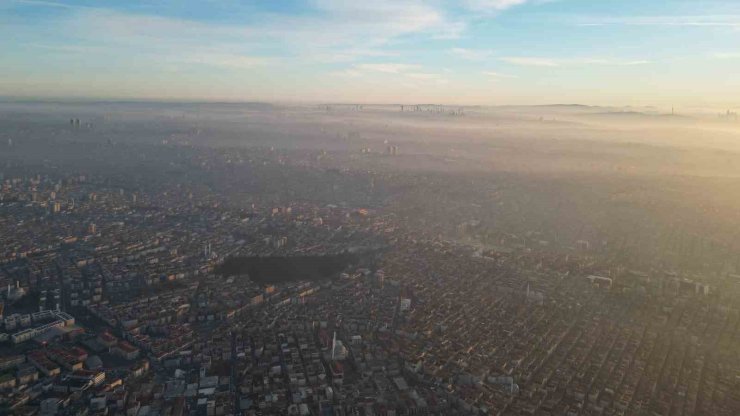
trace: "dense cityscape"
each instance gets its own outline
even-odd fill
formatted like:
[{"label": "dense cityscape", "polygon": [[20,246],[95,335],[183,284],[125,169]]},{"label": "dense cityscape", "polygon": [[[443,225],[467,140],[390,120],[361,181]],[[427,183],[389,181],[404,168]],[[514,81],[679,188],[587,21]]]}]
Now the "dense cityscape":
[{"label": "dense cityscape", "polygon": [[[510,173],[465,173],[449,167],[441,170],[410,168],[410,164],[447,163],[412,151],[413,143],[373,140],[369,128],[356,124],[320,131],[339,147],[307,140],[300,145],[265,146],[258,138],[245,144],[208,141],[219,134],[201,115],[175,120],[148,115],[133,119],[91,115],[84,120],[26,109],[8,111],[0,137],[0,282],[2,289],[0,348],[0,413],[24,415],[540,415],[736,415],[740,410],[740,282],[732,245],[682,229],[647,229],[644,236],[630,229],[625,235],[587,223],[535,216],[539,202],[526,195],[535,184]],[[655,243],[667,255],[650,260],[633,253]],[[254,265],[224,273],[223,264],[236,259]],[[336,110],[320,107],[300,110],[314,118]],[[718,261],[706,266],[689,258],[705,258],[710,250]],[[426,117],[455,119],[463,116],[440,111]],[[278,110],[245,108],[250,117]],[[406,117],[422,117],[416,109]]]},{"label": "dense cityscape", "polygon": [[740,416],[740,0],[0,0],[0,416]]}]

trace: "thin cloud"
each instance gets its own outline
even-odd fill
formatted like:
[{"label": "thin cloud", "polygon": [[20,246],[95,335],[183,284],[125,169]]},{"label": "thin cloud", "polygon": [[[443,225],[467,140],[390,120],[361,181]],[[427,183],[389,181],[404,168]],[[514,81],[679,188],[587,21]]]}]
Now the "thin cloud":
[{"label": "thin cloud", "polygon": [[488,50],[481,50],[461,48],[453,48],[448,51],[452,54],[458,57],[466,60],[475,61],[480,61],[484,60],[492,55],[492,51]]},{"label": "thin cloud", "polygon": [[434,39],[457,39],[463,36],[464,32],[467,30],[468,24],[466,21],[460,20],[455,21],[448,21],[443,25],[442,25],[431,33],[431,37]]},{"label": "thin cloud", "polygon": [[418,65],[405,64],[399,63],[379,63],[375,64],[358,64],[353,67],[360,70],[368,71],[388,73],[397,74],[409,71],[416,70],[420,68]]},{"label": "thin cloud", "polygon": [[48,7],[70,9],[81,9],[86,8],[85,6],[73,5],[55,2],[51,1],[37,0],[11,0],[12,3],[20,4],[20,5]]},{"label": "thin cloud", "polygon": [[[442,9],[436,8],[423,1],[415,0],[406,1],[384,0],[375,0],[371,2],[365,2],[337,0],[319,0],[314,3],[319,10],[323,12],[322,16],[298,19],[293,23],[310,27],[313,32],[320,32],[335,36],[336,40],[353,40],[357,44],[383,44],[391,39],[410,34],[426,34],[432,37],[457,37],[465,27],[464,23],[449,19]],[[355,39],[347,39],[348,35]]]},{"label": "thin cloud", "polygon": [[64,45],[52,44],[26,43],[25,45],[29,47],[37,48],[55,52],[68,53],[90,53],[99,52],[103,51],[103,49],[90,46],[75,45],[63,44]]},{"label": "thin cloud", "polygon": [[615,66],[632,66],[649,64],[652,61],[644,60],[626,60],[603,58],[595,58],[591,57],[579,58],[567,58],[563,59],[538,57],[501,57],[502,61],[513,65],[537,67],[545,67],[582,66],[592,65]]},{"label": "thin cloud", "polygon": [[362,71],[355,69],[347,69],[339,71],[334,71],[329,73],[330,76],[344,77],[353,78],[357,78],[361,77],[364,73]]},{"label": "thin cloud", "polygon": [[342,71],[337,71],[330,73],[330,75],[355,78],[368,78],[380,76],[389,77],[400,80],[407,84],[420,85],[426,83],[443,84],[448,82],[444,76],[438,73],[430,72],[425,71],[422,66],[413,64],[397,63],[373,63],[371,64],[356,64]]},{"label": "thin cloud", "polygon": [[617,64],[619,65],[628,66],[645,65],[653,63],[651,62],[653,61],[645,60],[635,60],[633,61],[626,61],[619,63]]},{"label": "thin cloud", "polygon": [[576,24],[580,26],[614,26],[618,25],[631,26],[698,27],[717,27],[740,28],[740,15],[685,15],[681,16],[638,16],[616,17],[593,17],[579,18]]},{"label": "thin cloud", "polygon": [[483,74],[489,77],[497,79],[504,79],[509,78],[507,79],[516,78],[518,77],[515,75],[505,74],[493,71],[484,71]]},{"label": "thin cloud", "polygon": [[367,57],[394,56],[393,52],[384,50],[392,40],[409,35],[419,35],[431,38],[458,38],[466,28],[466,21],[450,19],[442,9],[420,0],[403,1],[377,0],[370,2],[348,2],[340,0],[315,0],[310,3],[317,13],[295,15],[264,13],[250,24],[214,23],[150,14],[134,13],[107,8],[103,4],[99,7],[78,6],[44,0],[10,0],[18,7],[50,7],[70,9],[69,13],[57,16],[52,22],[60,32],[69,34],[80,40],[80,45],[96,45],[112,48],[130,47],[143,53],[165,50],[169,53],[199,49],[207,50],[213,45],[240,54],[249,53],[249,49],[260,49],[266,44],[275,45],[270,54],[279,54],[320,62],[346,62],[359,61]]},{"label": "thin cloud", "polygon": [[524,66],[547,67],[556,67],[561,65],[554,60],[546,58],[532,57],[502,57],[501,60],[507,63],[517,65]]},{"label": "thin cloud", "polygon": [[307,58],[310,58],[319,61],[331,63],[354,62],[366,58],[371,57],[375,58],[380,57],[397,57],[401,55],[399,52],[379,49],[355,49],[351,50],[345,50],[334,52],[329,51],[315,54],[310,54],[303,55]]},{"label": "thin cloud", "polygon": [[406,77],[418,80],[427,80],[425,81],[434,80],[439,80],[443,78],[440,74],[432,73],[419,73],[413,72],[411,73],[406,73],[404,74]]},{"label": "thin cloud", "polygon": [[740,57],[740,52],[718,52],[711,55],[712,58],[717,59],[725,60],[730,59],[739,59]]},{"label": "thin cloud", "polygon": [[190,63],[224,68],[233,69],[249,69],[274,63],[274,59],[256,56],[239,55],[231,54],[202,54],[183,57],[175,57],[175,60],[184,63]]},{"label": "thin cloud", "polygon": [[513,7],[522,5],[528,2],[528,0],[468,0],[464,2],[467,7],[474,10],[485,11],[502,11]]}]

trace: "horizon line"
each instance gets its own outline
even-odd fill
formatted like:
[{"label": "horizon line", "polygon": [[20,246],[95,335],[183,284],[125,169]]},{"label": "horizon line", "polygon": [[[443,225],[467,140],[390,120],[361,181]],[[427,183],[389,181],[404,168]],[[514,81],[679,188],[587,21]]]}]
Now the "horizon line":
[{"label": "horizon line", "polygon": [[[577,107],[600,108],[650,108],[657,109],[665,106],[646,104],[642,105],[624,104],[613,104],[605,105],[561,102],[518,104],[472,104],[421,102],[417,103],[344,101],[333,102],[329,101],[301,100],[241,100],[195,99],[135,97],[84,97],[80,96],[60,97],[36,97],[0,95],[0,103],[56,104],[92,104],[96,103],[125,104],[148,103],[171,104],[218,104],[241,105],[255,104],[270,105],[308,105],[327,106],[358,105],[375,107],[386,106],[440,106],[470,108],[515,107]],[[728,108],[718,104],[717,108]],[[739,105],[729,108],[740,108]],[[692,107],[681,106],[687,109]]]}]

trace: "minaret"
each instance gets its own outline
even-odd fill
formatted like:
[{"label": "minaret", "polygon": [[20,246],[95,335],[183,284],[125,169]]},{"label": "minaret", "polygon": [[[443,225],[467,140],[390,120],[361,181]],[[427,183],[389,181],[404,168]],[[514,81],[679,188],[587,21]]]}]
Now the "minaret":
[{"label": "minaret", "polygon": [[336,330],[333,334],[332,347],[332,361],[336,360],[335,359],[335,355],[336,339]]}]

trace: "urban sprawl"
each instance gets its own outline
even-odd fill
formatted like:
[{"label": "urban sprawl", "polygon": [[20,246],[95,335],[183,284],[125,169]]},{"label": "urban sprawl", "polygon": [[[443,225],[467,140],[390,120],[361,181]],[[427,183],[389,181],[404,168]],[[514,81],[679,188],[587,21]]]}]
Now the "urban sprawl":
[{"label": "urban sprawl", "polygon": [[[533,220],[522,233],[496,227],[473,202],[419,188],[421,182],[444,183],[446,177],[371,167],[375,164],[403,163],[404,146],[393,143],[354,151],[335,151],[194,145],[189,141],[203,132],[192,130],[170,133],[156,143],[104,139],[88,141],[97,128],[75,119],[58,125],[20,129],[0,144],[0,413],[24,415],[504,415],[738,415],[740,409],[740,314],[735,300],[740,292],[740,277],[732,271],[689,272],[661,263],[629,262],[596,239],[545,236]],[[281,277],[258,281],[245,274],[222,275],[216,272],[225,259],[240,256],[327,256],[350,252],[359,259],[335,275],[306,280]],[[40,143],[23,139],[39,132],[63,138]],[[487,192],[495,197],[506,203],[505,186]],[[676,251],[691,249],[679,241]]]}]

